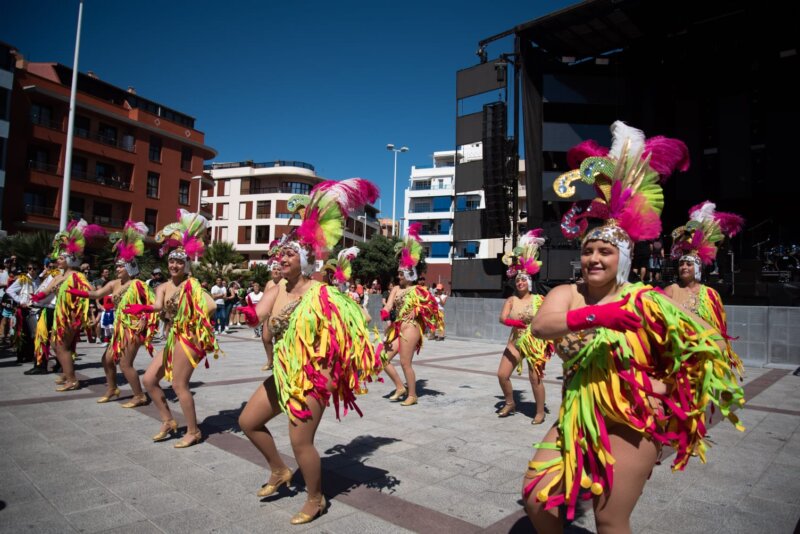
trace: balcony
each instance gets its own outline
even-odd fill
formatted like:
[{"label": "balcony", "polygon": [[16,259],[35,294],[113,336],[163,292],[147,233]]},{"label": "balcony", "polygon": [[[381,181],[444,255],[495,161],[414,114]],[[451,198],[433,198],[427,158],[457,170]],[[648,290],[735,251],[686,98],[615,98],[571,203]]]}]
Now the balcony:
[{"label": "balcony", "polygon": [[450,213],[453,211],[451,206],[446,208],[442,207],[418,206],[420,207],[414,207],[409,210],[409,213],[415,214],[424,213]]},{"label": "balcony", "polygon": [[[98,184],[125,191],[130,191],[130,179],[119,175],[109,176],[102,176],[88,173],[84,171],[77,170],[73,170],[71,174],[72,179],[83,182]],[[29,169],[53,174],[58,176],[62,176],[58,169],[58,165],[33,160],[29,160]]]},{"label": "balcony", "polygon": [[451,184],[441,184],[419,183],[412,183],[411,190],[414,191],[444,190],[451,190],[454,186]]},{"label": "balcony", "polygon": [[312,171],[316,171],[313,165],[300,161],[278,160],[273,161],[255,163],[252,161],[246,161],[223,163],[215,163],[204,165],[204,170],[211,170],[237,168],[245,167],[260,168],[287,167],[293,167],[306,169]]},{"label": "balcony", "polygon": [[32,113],[30,116],[31,122],[33,124],[43,126],[43,127],[61,132],[63,132],[63,128],[61,122],[54,121],[47,119],[36,113]]},{"label": "balcony", "polygon": [[42,206],[38,205],[26,204],[25,207],[25,213],[28,214],[38,215],[50,217],[53,217],[55,211],[54,207]]},{"label": "balcony", "polygon": [[132,153],[136,153],[135,146],[135,142],[133,136],[125,135],[118,139],[114,136],[106,136],[99,133],[95,134],[90,134],[87,132],[83,132],[87,134],[79,136],[96,141],[104,145],[109,146]]},{"label": "balcony", "polygon": [[119,228],[123,228],[126,221],[121,219],[116,219],[104,216],[94,215],[92,218],[92,223],[101,225],[109,227]]},{"label": "balcony", "polygon": [[242,192],[242,194],[275,194],[279,193],[286,194],[309,194],[310,190],[310,185],[309,187],[309,191],[303,192],[295,188],[287,187],[255,187],[251,186],[250,188]]}]

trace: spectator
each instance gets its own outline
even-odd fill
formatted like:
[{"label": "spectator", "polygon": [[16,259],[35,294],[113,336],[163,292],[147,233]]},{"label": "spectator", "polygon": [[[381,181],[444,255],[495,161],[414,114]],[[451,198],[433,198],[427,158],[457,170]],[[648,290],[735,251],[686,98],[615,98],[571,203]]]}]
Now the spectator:
[{"label": "spectator", "polygon": [[103,287],[110,279],[110,272],[108,268],[103,268],[101,271],[100,277],[92,282],[92,284],[95,289],[99,289]]},{"label": "spectator", "polygon": [[151,279],[146,282],[151,289],[155,290],[160,284],[164,282],[162,271],[158,266],[152,270]]},{"label": "spectator", "polygon": [[217,333],[228,333],[227,329],[225,313],[225,298],[227,295],[227,289],[224,281],[221,277],[217,277],[215,285],[211,287],[210,293],[212,298],[215,300],[216,308],[215,314],[216,330]]},{"label": "spectator", "polygon": [[[254,281],[252,284],[252,291],[247,295],[246,299],[249,305],[255,308],[258,303],[263,297],[263,293],[259,283]],[[263,323],[254,329],[254,338],[261,338],[263,330]]]},{"label": "spectator", "polygon": [[102,305],[103,309],[100,321],[100,325],[102,332],[102,336],[103,346],[107,346],[112,336],[113,331],[114,317],[115,312],[113,298],[111,295],[107,295],[103,300],[103,304]]}]

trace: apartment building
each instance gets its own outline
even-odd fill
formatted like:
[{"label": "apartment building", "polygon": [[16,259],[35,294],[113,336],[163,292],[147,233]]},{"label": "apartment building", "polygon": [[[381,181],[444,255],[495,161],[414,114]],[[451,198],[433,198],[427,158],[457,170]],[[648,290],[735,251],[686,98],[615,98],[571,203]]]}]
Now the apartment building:
[{"label": "apartment building", "polygon": [[[291,231],[300,221],[298,217],[293,218],[287,207],[287,202],[293,195],[310,193],[311,189],[326,179],[317,175],[313,165],[300,161],[278,161],[261,162],[247,161],[209,164],[204,168],[214,181],[214,188],[203,192],[203,202],[207,203],[214,216],[211,226],[212,241],[226,241],[232,243],[235,249],[249,261],[256,262],[266,260],[268,243]],[[343,240],[345,246],[350,246],[367,240],[380,231],[380,224],[376,218],[377,212],[375,206],[367,206],[363,212],[347,219]]]},{"label": "apartment building", "polygon": [[13,75],[15,58],[13,54],[13,47],[0,41],[0,237],[5,235],[6,228],[4,223],[3,202],[6,177],[6,171],[7,151],[9,132],[9,124],[11,100],[11,93],[13,85]]},{"label": "apartment building", "polygon": [[[91,72],[78,74],[69,206],[70,218],[80,217],[113,231],[121,229],[127,219],[144,221],[152,234],[175,219],[176,210],[180,208],[212,215],[199,207],[200,189],[213,187],[213,180],[202,172],[204,160],[214,158],[216,151],[204,143],[204,133],[195,128],[195,118],[136,94],[134,87],[123,89],[103,81]],[[58,230],[65,170],[67,130],[72,69],[61,64],[28,62],[17,53],[13,77],[10,134],[8,138],[6,181],[3,200],[5,220],[9,231]]]}]

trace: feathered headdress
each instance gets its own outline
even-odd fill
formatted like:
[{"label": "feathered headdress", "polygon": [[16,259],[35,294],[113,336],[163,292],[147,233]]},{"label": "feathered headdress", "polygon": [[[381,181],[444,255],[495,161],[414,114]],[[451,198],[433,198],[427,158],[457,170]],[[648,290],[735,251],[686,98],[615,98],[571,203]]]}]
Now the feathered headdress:
[{"label": "feathered headdress", "polygon": [[291,246],[296,249],[301,256],[301,266],[304,275],[310,276],[315,266],[308,261],[308,253],[319,259],[336,245],[342,237],[347,215],[354,211],[360,210],[367,204],[373,203],[378,197],[378,189],[373,183],[361,178],[353,178],[340,181],[325,181],[314,187],[309,195],[294,195],[287,203],[287,207],[302,218],[302,224],[281,240],[280,247]]},{"label": "feathered headdress", "polygon": [[333,271],[334,280],[339,284],[346,284],[350,279],[352,275],[352,262],[357,256],[360,251],[358,247],[353,246],[349,248],[341,250],[338,254],[336,258],[332,258],[327,261],[323,267],[323,270]]},{"label": "feathered headdress", "polygon": [[162,256],[169,251],[168,259],[178,259],[186,262],[185,271],[189,273],[189,260],[195,260],[203,255],[205,248],[204,241],[205,233],[208,227],[208,220],[198,213],[192,213],[180,208],[177,212],[178,221],[167,225],[155,235],[155,241],[162,244],[159,252]]},{"label": "feathered headdress", "polygon": [[135,258],[142,255],[144,251],[144,238],[148,232],[148,228],[144,223],[128,220],[121,232],[114,233],[109,236],[115,250],[117,257],[117,263],[123,265],[130,276],[134,277],[139,275],[139,269]]},{"label": "feathered headdress", "polygon": [[505,254],[502,259],[503,263],[509,267],[506,273],[509,278],[513,278],[519,275],[526,275],[530,282],[535,275],[539,272],[542,262],[538,261],[539,249],[545,242],[544,231],[540,229],[531,230],[520,238],[518,246],[513,249],[512,252]]},{"label": "feathered headdress", "polygon": [[736,214],[716,211],[716,205],[708,200],[689,209],[689,221],[684,225],[672,231],[673,245],[671,252],[672,259],[689,260],[695,263],[695,276],[699,281],[701,272],[701,265],[710,265],[715,259],[717,252],[717,244],[727,237],[733,237],[741,230],[744,224],[744,219]]},{"label": "feathered headdress", "polygon": [[403,270],[405,278],[410,281],[416,281],[417,277],[416,265],[419,263],[422,253],[422,247],[419,233],[422,227],[422,223],[416,222],[409,225],[406,235],[402,240],[395,245],[395,252],[399,257],[399,263],[398,268]]},{"label": "feathered headdress", "polygon": [[53,243],[53,249],[51,257],[55,259],[61,256],[65,256],[67,260],[69,267],[77,267],[80,263],[80,258],[85,248],[87,238],[100,237],[107,235],[105,231],[100,225],[89,224],[83,219],[78,220],[73,220],[69,222],[65,231],[59,232],[55,235]]},{"label": "feathered headdress", "polygon": [[569,165],[577,168],[558,177],[553,185],[556,194],[563,198],[570,198],[576,190],[570,183],[579,180],[594,185],[597,195],[594,200],[578,202],[562,217],[562,233],[569,239],[580,237],[587,230],[589,217],[602,220],[603,224],[584,235],[583,241],[600,240],[613,244],[620,250],[620,263],[617,276],[618,283],[624,283],[629,273],[631,249],[634,242],[656,238],[661,232],[660,216],[664,201],[661,184],[676,170],[687,171],[689,163],[688,149],[682,141],[659,136],[646,140],[643,131],[628,126],[619,120],[611,125],[612,145],[610,151],[592,141],[583,142],[569,151],[567,157]]}]

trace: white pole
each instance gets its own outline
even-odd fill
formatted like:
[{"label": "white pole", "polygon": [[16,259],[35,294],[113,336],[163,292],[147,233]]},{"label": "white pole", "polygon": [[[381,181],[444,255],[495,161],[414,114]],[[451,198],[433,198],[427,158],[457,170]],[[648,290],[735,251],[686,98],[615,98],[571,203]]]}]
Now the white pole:
[{"label": "white pole", "polygon": [[363,241],[366,242],[366,228],[367,220],[366,211],[364,215],[363,226]]},{"label": "white pole", "polygon": [[74,123],[76,104],[77,83],[78,75],[78,65],[80,42],[82,16],[83,4],[83,0],[80,0],[77,27],[71,87],[66,145],[64,177],[60,210],[60,218],[59,231],[65,231],[68,223],[69,198],[70,194],[71,174]]},{"label": "white pole", "polygon": [[393,237],[396,236],[395,225],[396,195],[397,168],[397,157],[398,151],[393,149],[394,155],[394,168],[393,191],[392,216],[392,225],[391,234]]}]

